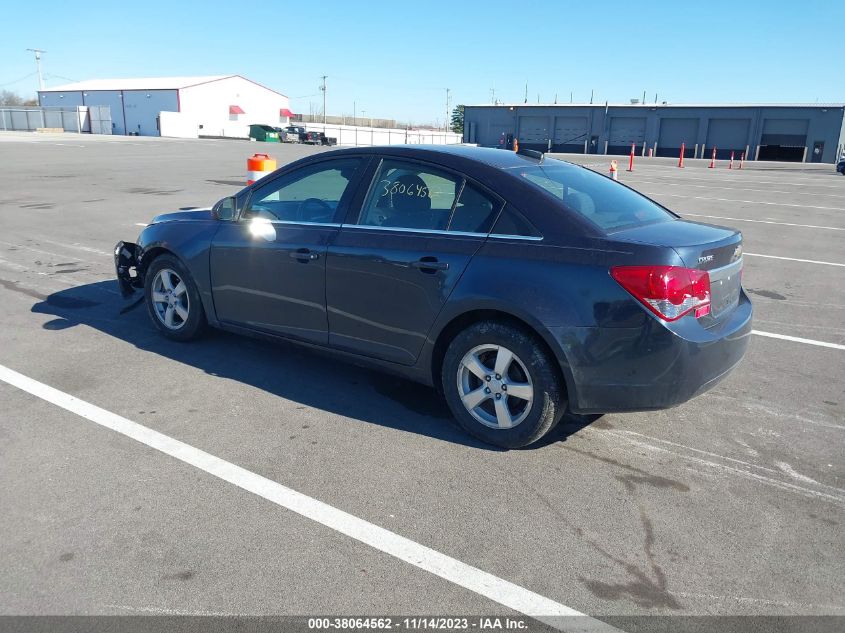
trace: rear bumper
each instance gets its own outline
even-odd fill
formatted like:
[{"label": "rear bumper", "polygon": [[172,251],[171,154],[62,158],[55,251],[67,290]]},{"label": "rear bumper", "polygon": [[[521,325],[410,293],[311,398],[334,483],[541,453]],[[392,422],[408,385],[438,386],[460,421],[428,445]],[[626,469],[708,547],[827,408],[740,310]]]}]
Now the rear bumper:
[{"label": "rear bumper", "polygon": [[600,413],[642,411],[669,408],[683,403],[713,387],[733,370],[745,354],[752,329],[752,305],[743,291],[738,306],[725,321],[709,329],[704,329],[691,318],[672,325],[672,329],[653,318],[645,328],[560,328],[553,333],[568,361],[571,379],[570,408],[576,413]]},{"label": "rear bumper", "polygon": [[136,244],[121,241],[116,244],[114,251],[114,258],[116,274],[121,293],[124,298],[131,296],[137,288],[143,287],[143,280],[138,273],[137,260],[139,249]]}]

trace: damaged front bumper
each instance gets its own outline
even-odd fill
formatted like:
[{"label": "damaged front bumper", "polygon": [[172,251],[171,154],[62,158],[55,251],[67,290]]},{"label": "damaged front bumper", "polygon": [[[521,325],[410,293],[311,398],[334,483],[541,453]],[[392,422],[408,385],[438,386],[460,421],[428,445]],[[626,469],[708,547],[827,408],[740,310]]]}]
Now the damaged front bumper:
[{"label": "damaged front bumper", "polygon": [[130,297],[138,289],[143,288],[143,279],[139,272],[140,268],[138,259],[140,250],[137,244],[121,241],[116,244],[114,251],[114,255],[116,274],[121,293],[124,298]]}]

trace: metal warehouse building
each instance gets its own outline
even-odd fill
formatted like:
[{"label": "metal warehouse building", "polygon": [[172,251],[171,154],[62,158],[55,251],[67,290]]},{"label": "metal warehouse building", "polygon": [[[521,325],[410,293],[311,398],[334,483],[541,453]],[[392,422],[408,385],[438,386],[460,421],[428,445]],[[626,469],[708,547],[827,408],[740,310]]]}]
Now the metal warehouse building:
[{"label": "metal warehouse building", "polygon": [[291,115],[288,97],[238,75],[220,76],[148,78],[92,80],[75,83],[38,91],[40,106],[109,106],[111,111],[112,133],[117,134],[133,134],[151,136],[195,137],[199,135],[216,136],[247,137],[250,123],[260,123],[278,126],[288,125]]},{"label": "metal warehouse building", "polygon": [[727,159],[733,151],[738,159],[743,151],[749,160],[773,160],[803,162],[834,162],[845,147],[845,104],[701,105],[650,104],[602,105],[584,104],[546,105],[517,104],[465,106],[464,141],[489,147],[510,146],[512,139],[518,139],[520,147],[545,151],[602,154],[629,154],[633,142],[638,154],[647,155],[650,149],[655,155],[678,157],[683,143],[685,157],[710,157],[715,146],[718,159]]}]

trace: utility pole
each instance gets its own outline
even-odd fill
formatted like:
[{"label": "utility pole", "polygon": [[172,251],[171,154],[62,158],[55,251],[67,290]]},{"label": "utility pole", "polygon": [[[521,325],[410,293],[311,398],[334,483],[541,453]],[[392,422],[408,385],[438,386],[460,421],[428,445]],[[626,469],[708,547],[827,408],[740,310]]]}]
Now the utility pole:
[{"label": "utility pole", "polygon": [[493,87],[490,88],[491,100],[491,104],[496,105],[495,92],[495,88]]},{"label": "utility pole", "polygon": [[327,76],[323,74],[322,79],[322,85],[319,87],[323,94],[323,120],[324,126],[326,123],[326,82]]},{"label": "utility pole", "polygon": [[450,89],[446,87],[446,118],[444,121],[444,128],[447,133],[449,128],[450,106]]},{"label": "utility pole", "polygon": [[528,89],[528,82],[526,82],[525,87],[524,103],[527,103]]},{"label": "utility pole", "polygon": [[591,89],[590,105],[591,104],[593,104],[594,94],[594,89]]},{"label": "utility pole", "polygon": [[36,64],[38,77],[39,86],[39,90],[44,90],[45,87],[41,69],[41,54],[47,51],[40,49],[25,49],[34,53],[35,57]]}]

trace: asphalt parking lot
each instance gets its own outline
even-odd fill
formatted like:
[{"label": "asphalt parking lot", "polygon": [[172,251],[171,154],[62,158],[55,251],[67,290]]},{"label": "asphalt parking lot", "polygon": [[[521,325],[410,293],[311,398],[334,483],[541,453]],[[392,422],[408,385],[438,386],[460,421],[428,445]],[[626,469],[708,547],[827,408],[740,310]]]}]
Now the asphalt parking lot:
[{"label": "asphalt parking lot", "polygon": [[[240,143],[234,141],[0,134],[0,366],[274,482],[349,515],[309,518],[220,476],[150,447],[2,379],[0,391],[0,615],[316,615],[515,615],[531,596],[599,619],[635,615],[845,615],[845,324],[845,179],[830,165],[746,164],[742,171],[691,160],[680,170],[671,160],[638,158],[632,174],[620,156],[620,180],[694,220],[741,228],[745,242],[744,284],[755,304],[755,331],[744,363],[713,391],[670,411],[568,420],[538,447],[506,452],[490,449],[463,435],[434,391],[313,353],[213,332],[194,345],[168,342],[156,333],[142,308],[126,312],[114,278],[112,248],[119,239],[133,240],[152,215],[181,207],[209,205],[243,186],[247,155],[269,149],[281,164],[321,148]],[[407,558],[398,557],[377,527],[402,536]],[[604,172],[609,157],[568,157]]]}]

